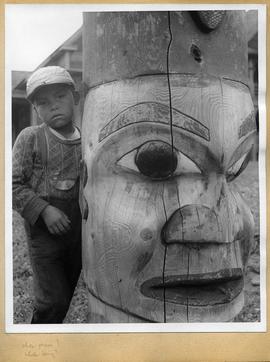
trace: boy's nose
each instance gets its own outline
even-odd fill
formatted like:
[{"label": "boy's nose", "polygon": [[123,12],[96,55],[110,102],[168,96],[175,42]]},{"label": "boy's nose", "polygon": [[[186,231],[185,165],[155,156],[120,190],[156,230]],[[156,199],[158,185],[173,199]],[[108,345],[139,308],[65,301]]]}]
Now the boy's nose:
[{"label": "boy's nose", "polygon": [[50,107],[52,110],[57,109],[58,108],[58,104],[55,100],[54,102],[51,102]]}]

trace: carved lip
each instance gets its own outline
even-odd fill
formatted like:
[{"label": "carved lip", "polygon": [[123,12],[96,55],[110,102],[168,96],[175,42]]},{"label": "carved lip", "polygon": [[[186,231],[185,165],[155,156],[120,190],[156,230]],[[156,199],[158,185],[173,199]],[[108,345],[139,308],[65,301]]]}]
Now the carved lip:
[{"label": "carved lip", "polygon": [[218,272],[192,275],[172,275],[163,277],[155,277],[144,282],[141,286],[141,293],[147,297],[171,303],[193,306],[209,306],[217,304],[225,304],[230,302],[240,294],[244,286],[243,279],[243,271],[239,268],[232,269],[224,269]]}]

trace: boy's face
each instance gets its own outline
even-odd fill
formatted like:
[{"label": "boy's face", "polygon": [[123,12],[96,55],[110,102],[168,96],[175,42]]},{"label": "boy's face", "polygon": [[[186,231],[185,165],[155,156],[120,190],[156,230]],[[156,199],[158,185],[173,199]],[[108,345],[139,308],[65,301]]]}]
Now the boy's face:
[{"label": "boy's face", "polygon": [[42,121],[52,128],[60,131],[62,129],[67,127],[71,125],[74,117],[74,105],[78,102],[74,98],[72,90],[69,86],[62,84],[51,84],[44,87],[37,91],[33,103],[36,110],[38,114]]}]

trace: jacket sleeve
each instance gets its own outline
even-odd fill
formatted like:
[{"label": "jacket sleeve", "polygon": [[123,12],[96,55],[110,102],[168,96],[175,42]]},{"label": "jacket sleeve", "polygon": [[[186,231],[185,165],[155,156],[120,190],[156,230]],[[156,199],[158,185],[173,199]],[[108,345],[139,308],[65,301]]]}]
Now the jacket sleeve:
[{"label": "jacket sleeve", "polygon": [[13,147],[12,162],[12,175],[12,186],[13,204],[13,208],[17,211],[32,225],[36,222],[40,214],[48,204],[48,203],[37,195],[31,187],[31,183],[30,183],[33,170],[36,136],[32,127],[27,127],[19,135]]}]

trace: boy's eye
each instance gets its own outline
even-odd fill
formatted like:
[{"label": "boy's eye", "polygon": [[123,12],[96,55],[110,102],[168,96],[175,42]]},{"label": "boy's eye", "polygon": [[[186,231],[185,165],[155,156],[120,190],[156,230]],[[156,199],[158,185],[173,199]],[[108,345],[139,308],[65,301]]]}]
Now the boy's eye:
[{"label": "boy's eye", "polygon": [[162,141],[151,141],[147,142],[136,149],[123,156],[117,163],[117,164],[126,169],[135,171],[144,175],[152,179],[164,179],[186,173],[201,173],[201,171],[193,161],[182,153],[175,149],[172,149],[171,145]]},{"label": "boy's eye", "polygon": [[56,95],[58,96],[56,97],[60,99],[65,97],[66,93],[59,93]]},{"label": "boy's eye", "polygon": [[37,100],[36,102],[37,106],[45,106],[47,103],[47,101],[45,100]]}]

